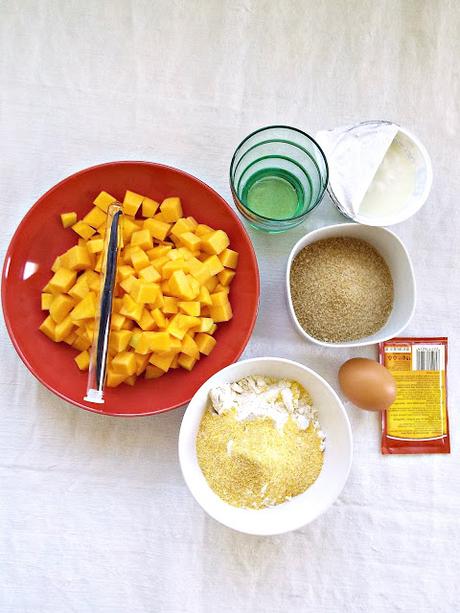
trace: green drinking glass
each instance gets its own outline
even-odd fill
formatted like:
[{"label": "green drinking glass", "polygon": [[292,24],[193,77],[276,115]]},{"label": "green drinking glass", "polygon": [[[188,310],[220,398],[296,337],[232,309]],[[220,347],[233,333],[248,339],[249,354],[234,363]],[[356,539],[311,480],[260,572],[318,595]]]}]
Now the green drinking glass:
[{"label": "green drinking glass", "polygon": [[262,128],[252,133],[243,140],[234,153],[230,167],[230,184],[235,203],[239,211],[248,221],[254,227],[270,233],[279,233],[299,225],[312,210],[321,202],[328,183],[328,167],[326,158],[322,150],[313,138],[300,130],[288,126],[279,125]]}]

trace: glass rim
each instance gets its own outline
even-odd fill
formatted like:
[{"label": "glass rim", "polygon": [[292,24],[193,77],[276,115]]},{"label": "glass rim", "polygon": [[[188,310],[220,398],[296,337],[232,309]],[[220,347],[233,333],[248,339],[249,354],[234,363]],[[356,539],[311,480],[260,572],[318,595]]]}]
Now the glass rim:
[{"label": "glass rim", "polygon": [[[276,124],[260,128],[252,132],[243,139],[236,148],[233,154],[230,165],[229,174],[229,178],[232,195],[236,198],[241,205],[243,207],[261,219],[273,222],[280,223],[293,221],[306,216],[320,204],[328,187],[329,179],[329,165],[325,153],[315,139],[305,132],[297,128],[282,124]],[[316,146],[324,162],[326,174],[324,186],[321,194],[313,206],[306,211],[295,216],[284,219],[278,219],[261,215],[249,207],[246,203],[242,202],[235,190],[232,175],[232,170],[235,163],[235,159],[238,152],[242,145],[253,136],[259,133],[274,128],[281,128],[291,130],[300,134],[306,137]]]}]

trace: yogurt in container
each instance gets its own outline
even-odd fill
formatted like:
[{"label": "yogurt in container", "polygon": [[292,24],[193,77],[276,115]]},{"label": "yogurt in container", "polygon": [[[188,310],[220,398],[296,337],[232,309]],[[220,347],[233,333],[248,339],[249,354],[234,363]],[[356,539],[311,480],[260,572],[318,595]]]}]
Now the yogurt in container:
[{"label": "yogurt in container", "polygon": [[422,207],[428,196],[432,183],[432,169],[430,157],[422,143],[407,130],[392,122],[376,120],[319,132],[316,136],[317,141],[324,150],[329,163],[330,173],[328,192],[339,210],[346,216],[360,223],[376,226],[387,226],[402,222],[410,217]]}]

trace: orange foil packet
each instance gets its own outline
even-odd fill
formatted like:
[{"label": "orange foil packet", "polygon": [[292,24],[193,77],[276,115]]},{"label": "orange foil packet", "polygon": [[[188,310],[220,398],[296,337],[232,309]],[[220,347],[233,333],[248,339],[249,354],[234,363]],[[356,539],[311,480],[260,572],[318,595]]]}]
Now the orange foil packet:
[{"label": "orange foil packet", "polygon": [[448,339],[444,337],[437,338],[395,338],[379,344],[379,362],[393,374],[397,384],[397,395],[395,401],[388,410],[382,412],[382,437],[381,452],[385,454],[450,453],[450,442],[447,403],[447,377]]}]

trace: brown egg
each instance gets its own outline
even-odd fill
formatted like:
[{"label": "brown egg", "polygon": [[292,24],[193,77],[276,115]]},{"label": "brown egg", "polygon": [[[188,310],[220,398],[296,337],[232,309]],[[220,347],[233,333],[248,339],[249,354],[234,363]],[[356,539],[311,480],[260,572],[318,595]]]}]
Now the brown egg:
[{"label": "brown egg", "polygon": [[396,395],[396,381],[390,372],[384,367],[374,360],[365,358],[352,358],[344,363],[341,367],[338,374],[339,383],[343,393],[356,406],[366,410],[379,411],[386,410],[394,402]]}]

